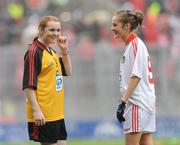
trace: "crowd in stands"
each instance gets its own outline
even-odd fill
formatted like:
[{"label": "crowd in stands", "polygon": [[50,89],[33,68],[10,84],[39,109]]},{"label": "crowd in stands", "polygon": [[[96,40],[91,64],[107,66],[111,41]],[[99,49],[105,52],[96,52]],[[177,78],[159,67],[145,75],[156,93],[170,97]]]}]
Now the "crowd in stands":
[{"label": "crowd in stands", "polygon": [[[119,44],[117,41],[112,39],[110,30],[112,10],[108,18],[108,9],[104,7],[104,13],[101,13],[101,16],[96,18],[96,19],[92,19],[96,14],[87,20],[86,17],[87,12],[84,11],[83,7],[88,7],[88,1],[78,0],[75,1],[71,0],[0,0],[0,45],[3,46],[9,45],[20,44],[24,41],[28,41],[26,36],[36,33],[35,29],[36,27],[37,21],[41,17],[47,15],[55,15],[60,17],[63,22],[63,26],[64,32],[70,37],[71,45],[76,48],[76,52],[80,47],[87,48],[84,53],[88,58],[91,54],[93,56],[92,46],[101,40],[105,40],[112,44],[113,48],[118,48]],[[180,0],[112,0],[107,2],[107,5],[112,6],[114,12],[121,9],[138,9],[144,12],[145,17],[142,29],[140,30],[142,31],[141,36],[150,47],[150,49],[154,49],[155,51],[162,50],[169,51],[169,61],[167,65],[169,72],[169,77],[176,75],[173,73],[178,72],[173,70],[179,68],[180,44],[180,36],[179,38],[180,30]],[[93,7],[96,1],[92,1],[93,5],[88,9],[94,11]],[[105,18],[105,21],[101,22],[102,21],[98,19]],[[99,9],[103,9],[100,4]],[[108,4],[111,3],[112,5]]]},{"label": "crowd in stands", "polygon": [[[177,25],[180,20],[179,16],[180,12],[180,2],[177,0],[117,0],[111,0],[111,3],[113,3],[121,9],[138,9],[143,11],[145,15],[145,18],[143,32],[143,38],[149,43],[153,44],[170,45],[170,43],[176,43],[177,39],[175,34],[179,31],[179,26]],[[14,43],[19,43],[21,39],[20,39],[24,29],[29,23],[33,23],[33,17],[37,16],[41,17],[41,16],[50,14],[53,15],[59,15],[61,12],[61,10],[68,11],[68,5],[73,5],[70,0],[1,0],[0,3],[0,44],[3,45]],[[102,32],[103,34],[104,27],[94,22],[94,23],[90,25],[86,23],[81,19],[77,19],[73,18],[70,23],[75,34],[79,36],[80,33],[84,33],[89,32],[86,34],[92,35],[93,40],[97,41],[103,37]]]}]

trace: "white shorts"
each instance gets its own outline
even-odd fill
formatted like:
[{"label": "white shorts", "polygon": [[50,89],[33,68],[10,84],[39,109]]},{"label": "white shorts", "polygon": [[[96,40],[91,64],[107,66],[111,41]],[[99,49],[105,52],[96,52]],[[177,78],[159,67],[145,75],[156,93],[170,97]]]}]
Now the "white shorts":
[{"label": "white shorts", "polygon": [[156,123],[155,114],[150,113],[144,110],[138,106],[133,104],[130,102],[129,101],[126,105],[125,114],[124,112],[125,122],[123,124],[124,130],[124,134],[135,132],[140,132],[144,133],[151,132],[155,132],[156,128]]}]

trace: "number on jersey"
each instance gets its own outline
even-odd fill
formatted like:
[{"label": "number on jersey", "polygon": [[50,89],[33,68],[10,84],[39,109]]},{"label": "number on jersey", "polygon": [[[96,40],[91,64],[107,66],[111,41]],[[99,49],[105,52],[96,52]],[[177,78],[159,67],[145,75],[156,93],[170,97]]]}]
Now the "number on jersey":
[{"label": "number on jersey", "polygon": [[148,79],[150,84],[154,84],[154,81],[153,76],[151,63],[150,56],[148,56]]}]

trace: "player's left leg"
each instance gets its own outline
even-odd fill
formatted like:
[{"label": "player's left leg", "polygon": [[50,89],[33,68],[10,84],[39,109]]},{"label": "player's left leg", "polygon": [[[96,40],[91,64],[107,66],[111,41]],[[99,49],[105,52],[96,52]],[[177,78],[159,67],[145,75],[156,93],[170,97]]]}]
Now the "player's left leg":
[{"label": "player's left leg", "polygon": [[146,134],[142,134],[140,141],[140,145],[153,145],[154,144],[153,141],[153,137],[152,133],[144,133]]},{"label": "player's left leg", "polygon": [[138,132],[140,133],[131,133],[125,134],[125,145],[139,145],[140,140],[142,135],[142,133]]},{"label": "player's left leg", "polygon": [[59,140],[57,143],[57,145],[66,145],[66,140]]},{"label": "player's left leg", "polygon": [[57,145],[66,145],[67,140],[66,142],[67,138],[67,133],[65,123],[63,118],[62,121],[61,119],[59,125],[58,123],[57,134],[58,140],[57,141]]}]

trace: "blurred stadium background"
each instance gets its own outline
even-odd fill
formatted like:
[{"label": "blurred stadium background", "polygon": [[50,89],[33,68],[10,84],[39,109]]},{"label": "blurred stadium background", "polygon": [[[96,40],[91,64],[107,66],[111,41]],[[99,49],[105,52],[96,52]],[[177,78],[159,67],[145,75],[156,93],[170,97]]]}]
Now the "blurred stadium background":
[{"label": "blurred stadium background", "polygon": [[[140,37],[146,42],[152,59],[154,76],[156,83],[157,105],[157,131],[155,134],[156,145],[165,145],[166,140],[162,142],[158,140],[162,138],[173,139],[167,145],[179,145],[180,131],[180,74],[180,1],[178,0],[82,0],[0,0],[0,67],[0,143],[5,144],[5,142],[28,142],[26,127],[25,98],[21,88],[22,84],[23,56],[27,48],[27,44],[31,42],[32,38],[36,33],[37,24],[39,19],[43,16],[48,15],[54,15],[60,17],[62,24],[63,34],[68,36],[70,40],[70,51],[73,67],[73,76],[65,79],[65,116],[70,143],[72,139],[86,139],[90,140],[109,139],[122,139],[122,132],[121,127],[116,120],[115,113],[117,107],[119,95],[118,80],[119,58],[123,50],[120,46],[120,42],[112,38],[110,27],[111,27],[111,19],[114,13],[121,9],[139,9],[143,11],[145,15],[144,25],[141,31]],[[114,143],[110,142],[105,142],[110,145]]]}]

